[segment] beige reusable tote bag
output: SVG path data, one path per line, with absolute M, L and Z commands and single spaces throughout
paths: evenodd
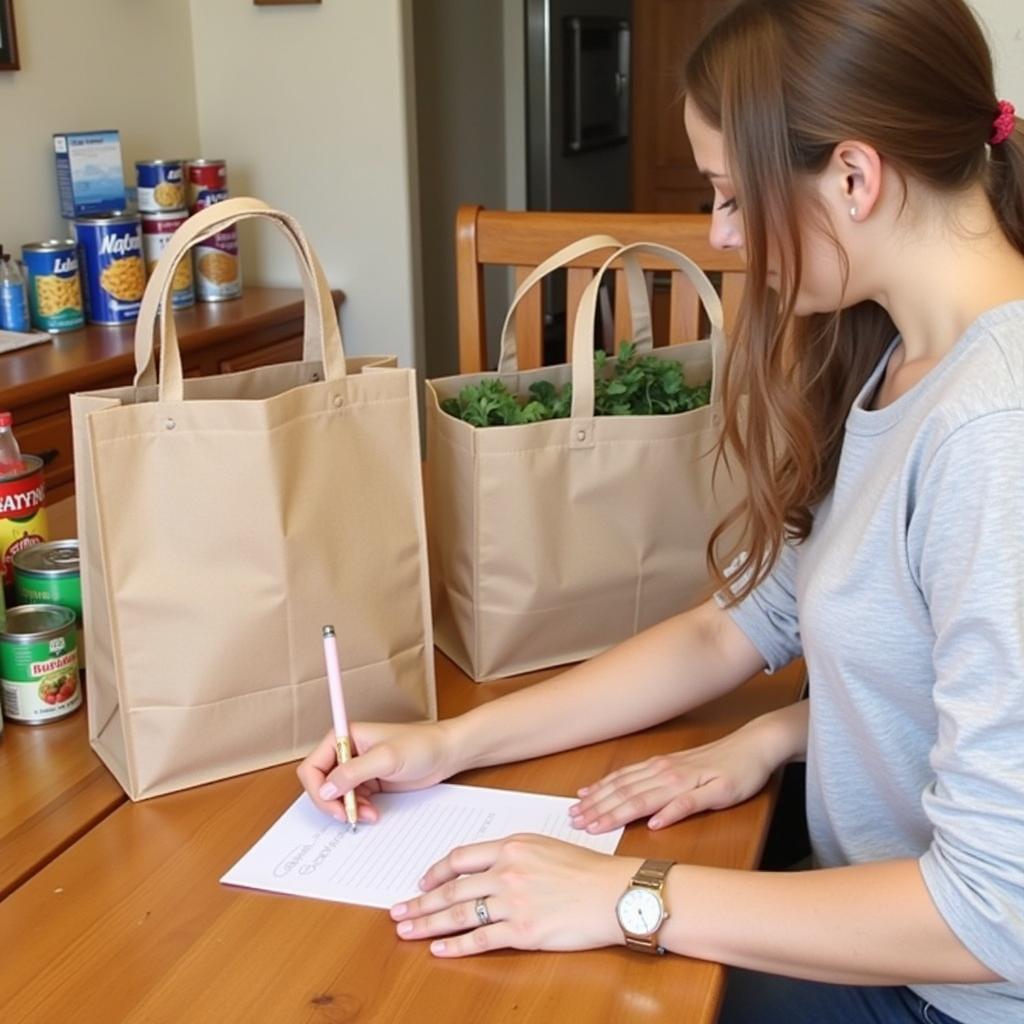
M 385 359 L 346 360 L 333 303 L 319 264 L 296 220 L 254 199 L 232 199 L 190 217 L 171 239 L 146 288 L 136 332 L 136 383 L 132 386 L 71 396 L 85 632 L 89 655 L 87 684 L 90 740 L 131 798 L 140 799 L 303 757 L 330 726 L 321 630 L 329 622 L 337 628 L 350 716 L 362 719 L 409 720 L 436 717 L 414 372 Z M 305 300 L 304 361 L 214 377 L 184 379 L 171 310 L 171 279 L 190 246 L 242 219 L 265 219 L 282 230 L 298 257 Z M 160 343 L 159 381 L 153 349 L 157 325 Z
M 477 681 L 585 659 L 692 605 L 711 591 L 704 554 L 711 531 L 742 494 L 741 484 L 721 465 L 713 480 L 713 450 L 721 415 L 720 376 L 725 350 L 721 301 L 703 272 L 683 254 L 656 244 L 624 246 L 612 254 L 585 291 L 574 326 L 572 364 L 518 372 L 513 327 L 515 305 L 541 277 L 586 252 L 617 242 L 599 235 L 559 251 L 521 284 L 504 325 L 499 374 L 511 391 L 524 395 L 535 380 L 573 384 L 571 418 L 512 426 L 474 427 L 441 410 L 441 402 L 493 374 L 464 375 L 427 382 L 428 493 L 435 638 L 439 647 Z M 642 252 L 663 257 L 685 274 L 697 290 L 711 326 L 709 339 L 656 349 L 657 358 L 681 362 L 688 383 L 712 381 L 710 406 L 670 415 L 594 417 L 594 322 L 601 276 L 616 259 L 624 262 L 638 348 L 651 346 L 645 288 L 637 289 L 633 254 Z

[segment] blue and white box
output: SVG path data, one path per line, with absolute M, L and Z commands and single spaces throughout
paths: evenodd
M 119 133 L 115 130 L 60 133 L 53 136 L 62 216 L 70 221 L 79 216 L 125 210 L 126 198 Z

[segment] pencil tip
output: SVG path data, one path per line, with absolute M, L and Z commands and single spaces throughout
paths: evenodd
M 357 827 L 356 824 L 352 823 L 350 825 L 350 830 L 353 834 L 357 831 Z

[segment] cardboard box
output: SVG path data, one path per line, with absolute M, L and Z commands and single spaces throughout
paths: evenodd
M 126 199 L 119 133 L 115 130 L 102 131 L 58 133 L 53 136 L 62 217 L 69 220 L 85 215 L 124 210 Z

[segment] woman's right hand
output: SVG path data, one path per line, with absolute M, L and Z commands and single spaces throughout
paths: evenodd
M 297 768 L 297 774 L 307 793 L 318 808 L 341 821 L 346 820 L 343 802 L 344 793 L 355 789 L 359 821 L 377 821 L 379 813 L 372 800 L 373 795 L 382 791 L 400 791 L 428 788 L 460 770 L 453 758 L 444 722 L 409 724 L 369 723 L 351 723 L 351 738 L 356 755 L 343 766 L 337 763 L 334 731 L 330 731 Z

